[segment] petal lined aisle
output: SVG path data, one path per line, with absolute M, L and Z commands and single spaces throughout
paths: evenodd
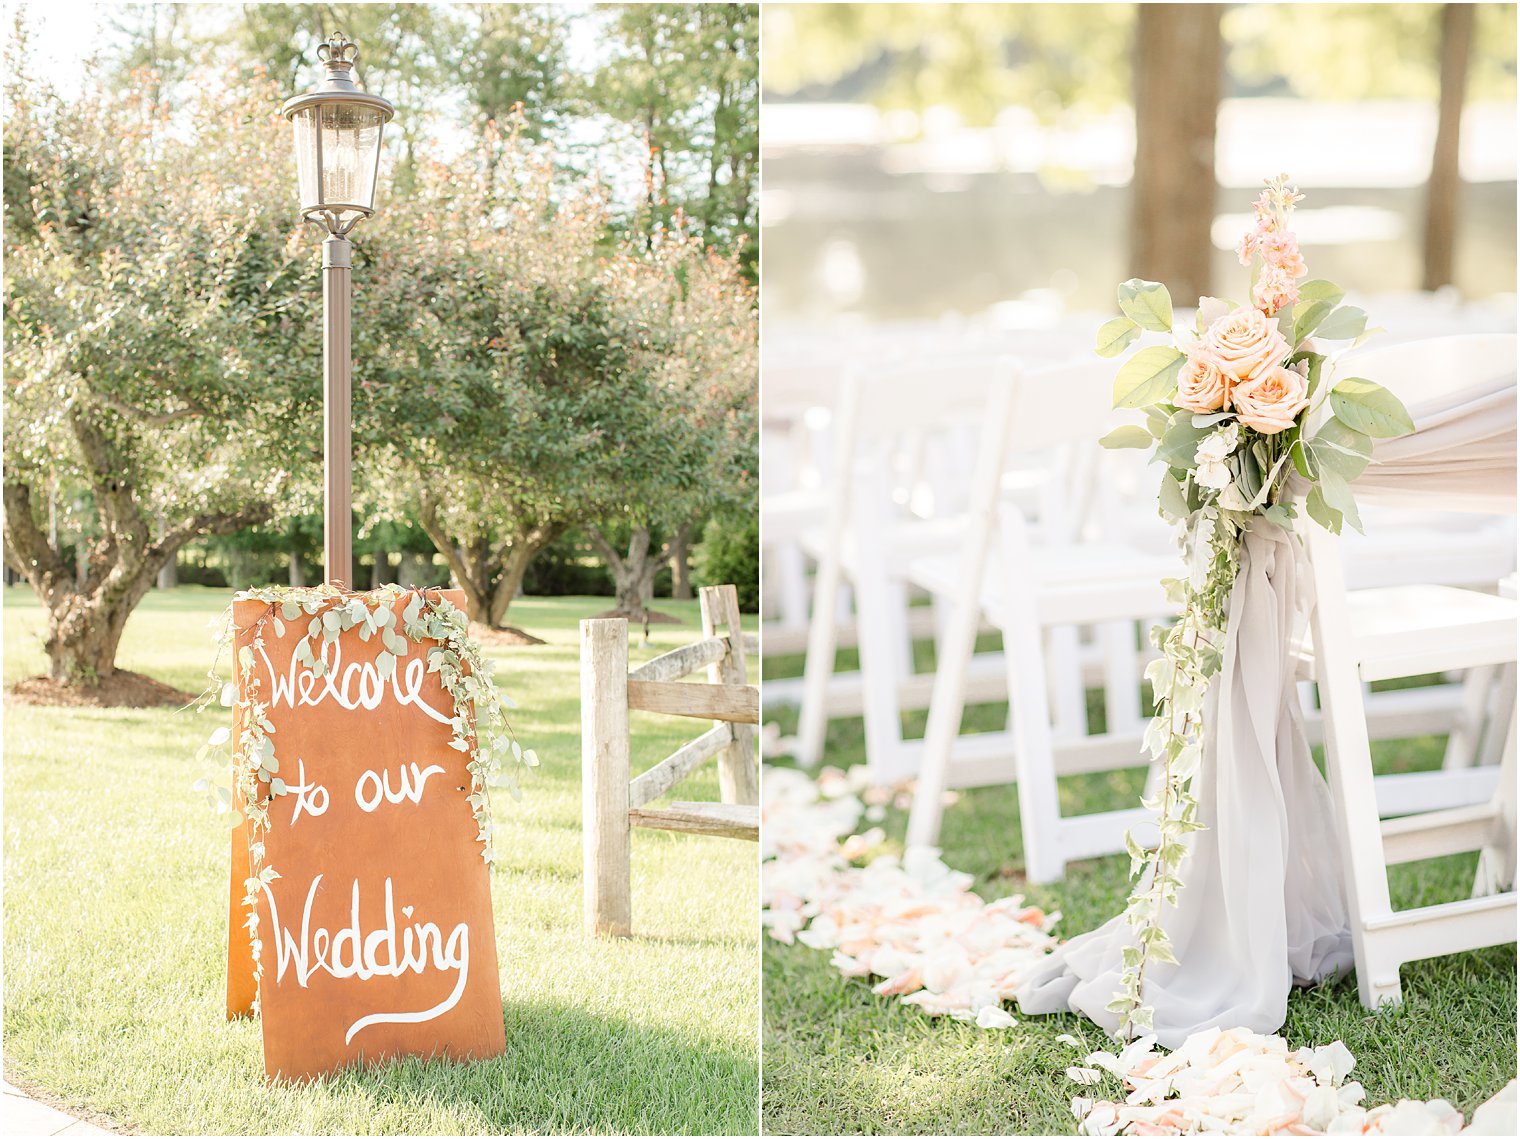
M 1054 931 L 1060 918 L 1015 896 L 988 903 L 971 891 L 972 876 L 948 868 L 933 849 L 869 856 L 885 837 L 874 825 L 889 801 L 905 792 L 866 787 L 861 770 L 822 769 L 816 781 L 792 768 L 767 767 L 763 781 L 762 922 L 772 938 L 832 952 L 831 963 L 842 975 L 872 983 L 873 991 L 917 1006 L 932 1016 L 946 1016 L 990 1029 L 1013 1029 L 1019 1022 L 1004 1005 L 1018 984 L 1060 942 Z M 1340 1041 L 1292 1050 L 1283 1036 L 1215 1029 L 1197 1033 L 1168 1053 L 1147 1036 L 1120 1050 L 1076 1056 L 1066 1075 L 1084 1092 L 1073 1096 L 1072 1110 L 1081 1134 L 1501 1134 L 1515 1133 L 1515 1083 L 1476 1110 L 1470 1123 L 1444 1099 L 1366 1107 L 1363 1085 L 1349 1078 L 1356 1060 Z M 1083 1044 L 1069 1035 L 1061 1040 L 1080 1050 Z

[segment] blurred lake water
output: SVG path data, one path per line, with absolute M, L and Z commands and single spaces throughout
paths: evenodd
M 766 319 L 818 321 L 847 313 L 873 320 L 933 319 L 953 312 L 970 316 L 1021 298 L 1067 310 L 1108 310 L 1116 283 L 1127 277 L 1133 127 L 1128 113 L 1067 128 L 1042 127 L 1014 109 L 986 130 L 971 130 L 931 113 L 909 124 L 868 107 L 779 104 L 762 115 L 764 306 Z M 1244 276 L 1231 247 L 1245 227 L 1261 177 L 1287 170 L 1308 196 L 1296 218 L 1310 272 L 1363 294 L 1419 288 L 1425 188 L 1434 129 L 1434 108 L 1420 103 L 1319 104 L 1260 99 L 1227 101 L 1221 108 L 1214 289 L 1223 295 L 1244 294 Z M 1462 196 L 1457 255 L 1457 286 L 1468 299 L 1513 294 L 1516 286 L 1515 108 L 1480 105 L 1468 108 L 1464 123 Z

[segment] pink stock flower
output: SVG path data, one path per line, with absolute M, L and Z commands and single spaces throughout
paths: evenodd
M 1270 265 L 1263 269 L 1253 290 L 1253 299 L 1256 308 L 1269 317 L 1297 303 L 1300 298 L 1299 289 L 1290 274 Z
M 1301 253 L 1296 236 L 1292 233 L 1284 230 L 1262 235 L 1256 244 L 1267 266 L 1281 272 L 1294 280 L 1308 274 L 1307 266 Z

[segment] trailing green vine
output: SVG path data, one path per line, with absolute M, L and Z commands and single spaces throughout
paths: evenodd
M 437 589 L 408 589 L 391 584 L 361 595 L 327 584 L 311 587 L 269 587 L 240 592 L 233 601 L 263 600 L 267 607 L 247 629 L 237 629 L 231 604 L 224 613 L 217 637 L 218 650 L 208 675 L 208 685 L 194 706 L 199 713 L 214 702 L 233 709 L 240 732 L 219 726 L 199 751 L 198 760 L 219 755 L 230 761 L 231 787 L 203 778 L 195 784 L 219 811 L 246 823 L 249 869 L 244 896 L 256 984 L 263 973 L 257 902 L 262 889 L 280 876 L 267 860 L 270 800 L 290 792 L 272 738 L 276 734 L 255 666 L 266 628 L 283 639 L 289 626 L 305 622 L 305 633 L 294 649 L 295 660 L 319 678 L 329 672 L 326 649 L 354 629 L 362 641 L 379 638 L 383 647 L 374 662 L 382 679 L 388 679 L 415 648 L 425 653 L 427 673 L 435 673 L 454 703 L 449 746 L 470 757 L 466 766 L 472 778 L 467 797 L 475 820 L 483 860 L 489 865 L 495 858 L 490 789 L 503 786 L 514 799 L 520 799 L 519 768 L 539 766 L 538 756 L 518 741 L 505 712 L 509 702 L 491 682 L 493 663 L 469 636 L 466 615 Z M 222 656 L 231 655 L 240 685 L 220 674 Z
M 1345 291 L 1328 281 L 1310 279 L 1289 219 L 1301 196 L 1283 175 L 1270 180 L 1255 206 L 1255 223 L 1237 247 L 1241 263 L 1253 267 L 1250 305 L 1201 296 L 1192 330 L 1175 326 L 1171 296 L 1163 284 L 1132 278 L 1117 290 L 1121 314 L 1099 328 L 1095 348 L 1100 356 L 1118 356 L 1147 332 L 1164 334 L 1171 343 L 1142 346 L 1118 369 L 1113 404 L 1143 411 L 1146 422 L 1122 425 L 1100 440 L 1105 447 L 1147 449 L 1163 467 L 1158 496 L 1160 514 L 1176 525 L 1189 575 L 1163 583 L 1182 615 L 1175 623 L 1152 630 L 1152 642 L 1163 654 L 1146 668 L 1157 708 L 1143 743 L 1159 770 L 1159 789 L 1144 804 L 1156 817 L 1160 838 L 1150 851 L 1126 834 L 1135 884 L 1125 912 L 1134 942 L 1123 949 L 1119 991 L 1106 1008 L 1119 1016 L 1118 1031 L 1129 1039 L 1153 1028 L 1153 1010 L 1144 1003 L 1147 966 L 1177 960 L 1162 920 L 1184 886 L 1179 870 L 1189 848 L 1188 835 L 1202 828 L 1190 783 L 1202 763 L 1204 698 L 1222 663 L 1230 596 L 1239 570 L 1244 533 L 1266 524 L 1293 534 L 1302 512 L 1330 532 L 1361 525 L 1350 485 L 1371 460 L 1374 438 L 1391 438 L 1414 430 L 1407 411 L 1396 397 L 1375 383 L 1354 376 L 1331 380 L 1332 362 L 1325 342 L 1360 343 L 1369 335 L 1365 311 L 1342 303 Z M 1295 473 L 1305 494 L 1289 493 Z

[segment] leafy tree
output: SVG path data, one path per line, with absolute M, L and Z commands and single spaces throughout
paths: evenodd
M 1129 95 L 1134 5 L 920 4 L 787 5 L 767 8 L 764 83 L 774 94 L 866 98 L 890 108 L 918 110 L 937 105 L 953 107 L 972 125 L 989 125 L 1004 108 L 1017 104 L 1049 118 L 1075 108 L 1105 110 L 1123 103 Z
M 655 381 L 661 401 L 674 408 L 669 428 L 681 430 L 682 449 L 670 448 L 643 466 L 625 466 L 621 473 L 625 496 L 587 532 L 615 580 L 616 612 L 638 621 L 645 618 L 655 576 L 686 535 L 714 512 L 754 498 L 757 436 L 757 328 L 755 308 L 733 261 L 703 250 L 700 242 L 677 232 L 663 235 L 649 255 L 635 264 L 642 324 L 652 331 L 642 362 Z
M 474 22 L 463 43 L 459 71 L 469 103 L 473 127 L 484 136 L 490 126 L 505 126 L 515 109 L 522 112 L 519 129 L 527 138 L 542 139 L 568 117 L 572 101 L 566 46 L 569 24 L 564 12 L 543 4 L 506 3 L 469 5 L 464 10 Z M 491 131 L 488 137 L 501 139 L 502 130 Z
M 702 585 L 733 584 L 736 588 L 741 609 L 747 612 L 759 612 L 760 547 L 758 511 L 751 507 L 727 511 L 715 516 L 707 523 L 695 559 L 697 571 Z
M 288 138 L 267 80 L 232 92 L 210 91 L 175 121 L 143 94 L 89 92 L 66 104 L 14 65 L 7 90 L 6 177 L 25 190 L 6 197 L 5 556 L 34 588 L 48 613 L 47 653 L 53 678 L 76 685 L 110 677 L 123 625 L 164 565 L 191 539 L 234 531 L 272 517 L 310 467 L 318 439 L 298 413 L 315 401 L 318 339 L 304 333 L 295 297 L 314 286 L 308 245 L 293 241 Z M 87 487 L 92 520 L 85 564 L 72 568 L 44 521 L 49 488 L 60 482 Z
M 644 509 L 634 500 L 667 492 L 671 503 L 697 501 L 685 486 L 710 459 L 713 406 L 686 369 L 711 359 L 709 344 L 732 339 L 724 327 L 698 327 L 698 314 L 716 303 L 714 287 L 752 318 L 749 291 L 721 279 L 723 261 L 686 238 L 661 238 L 652 249 L 605 250 L 608 209 L 604 192 L 591 183 L 569 193 L 557 191 L 553 154 L 521 137 L 515 115 L 504 138 L 448 164 L 428 158 L 419 162 L 416 187 L 364 239 L 355 278 L 369 284 L 355 295 L 356 425 L 364 452 L 363 475 L 394 511 L 411 510 L 464 589 L 471 619 L 501 627 L 533 556 L 577 524 Z M 755 372 L 751 344 L 745 375 L 752 399 Z M 672 357 L 690 351 L 689 365 Z
M 753 4 L 651 4 L 601 6 L 611 52 L 588 83 L 586 97 L 590 107 L 636 130 L 645 154 L 644 195 L 636 226 L 649 245 L 683 212 L 700 223 L 707 242 L 727 252 L 742 251 L 746 271 L 754 280 L 758 154 L 758 12 Z

